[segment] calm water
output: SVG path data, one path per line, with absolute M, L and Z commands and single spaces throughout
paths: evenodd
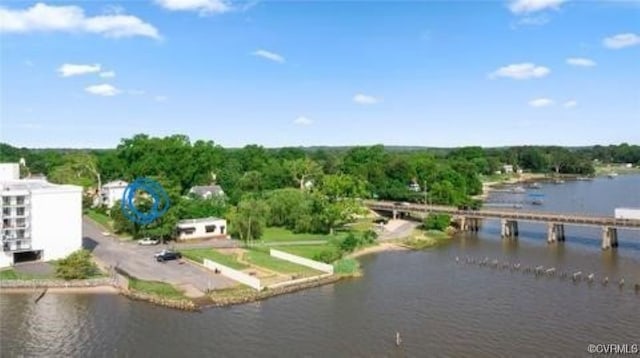
M 10 294 L 0 296 L 1 356 L 136 357 L 248 357 L 346 357 L 407 357 L 412 356 L 444 357 L 587 356 L 588 343 L 640 343 L 640 296 L 630 286 L 640 280 L 640 232 L 625 231 L 619 234 L 619 251 L 600 251 L 600 230 L 566 227 L 567 243 L 547 246 L 543 225 L 521 225 L 519 241 L 502 241 L 498 236 L 498 224 L 487 222 L 479 235 L 459 237 L 447 246 L 423 252 L 391 252 L 363 258 L 364 277 L 260 302 L 194 314 L 160 308 L 111 295 L 48 294 L 37 304 L 32 304 L 32 295 Z M 616 206 L 640 206 L 640 176 L 622 176 L 618 178 L 544 186 L 541 191 L 547 196 L 545 206 L 535 209 L 610 214 Z M 456 262 L 454 258 L 466 256 L 521 263 L 525 266 L 557 267 L 558 271 L 594 273 L 597 279 L 607 275 L 612 281 L 624 277 L 628 285 L 621 290 L 614 284 L 586 283 L 495 269 Z M 402 347 L 395 347 L 395 331 L 401 332 Z

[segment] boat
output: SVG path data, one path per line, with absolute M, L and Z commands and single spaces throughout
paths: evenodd
M 541 199 L 533 199 L 531 203 L 533 205 L 543 205 L 544 203 L 545 202 Z
M 557 178 L 559 179 L 554 179 L 553 183 L 556 184 L 562 184 L 566 182 L 562 179 Z
M 527 191 L 524 188 L 520 187 L 516 187 L 511 189 L 511 192 L 516 193 L 523 193 Z
M 618 176 L 618 173 L 614 172 L 612 172 L 608 174 L 608 177 L 612 179 Z
M 588 177 L 580 176 L 576 178 L 576 180 L 581 181 L 590 181 L 594 178 L 590 177 Z

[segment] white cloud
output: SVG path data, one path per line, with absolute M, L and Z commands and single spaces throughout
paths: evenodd
M 99 73 L 99 76 L 103 78 L 111 78 L 115 77 L 115 72 L 113 71 L 104 71 Z
M 603 45 L 608 48 L 613 49 L 619 49 L 633 46 L 640 45 L 640 35 L 633 33 L 624 33 L 608 37 L 603 40 Z
M 10 9 L 0 6 L 0 32 L 19 33 L 24 33 L 40 31 L 45 32 L 61 31 L 68 32 L 83 32 L 99 34 L 108 37 L 114 38 L 138 36 L 144 36 L 159 39 L 160 35 L 155 27 L 134 16 L 121 14 L 109 14 L 91 17 L 86 16 L 83 9 L 77 6 L 50 6 L 43 3 L 38 3 L 24 10 Z
M 546 67 L 542 66 L 538 66 L 533 63 L 521 63 L 517 64 L 513 64 L 499 68 L 488 76 L 492 79 L 499 77 L 505 77 L 520 80 L 536 78 L 541 78 L 546 76 L 550 73 L 550 69 Z
M 168 97 L 163 95 L 159 95 L 154 97 L 154 100 L 158 102 L 164 102 L 168 100 Z
M 564 108 L 573 108 L 577 106 L 578 102 L 574 100 L 571 100 L 564 102 L 563 105 Z
M 529 105 L 533 107 L 545 107 L 550 106 L 554 104 L 554 101 L 548 98 L 538 98 L 530 101 L 529 100 Z
M 373 96 L 362 94 L 357 94 L 353 97 L 353 101 L 359 104 L 367 105 L 371 104 L 375 104 L 379 102 L 379 99 Z
M 101 68 L 100 64 L 87 65 L 81 64 L 64 64 L 57 69 L 61 77 L 68 77 L 87 74 L 100 72 Z
M 573 66 L 586 67 L 591 67 L 596 66 L 596 62 L 590 59 L 586 58 L 566 58 L 566 63 Z
M 85 88 L 85 91 L 92 94 L 102 96 L 114 96 L 120 93 L 120 90 L 119 90 L 115 87 L 109 84 L 101 84 L 99 85 L 95 85 L 89 86 Z
M 558 9 L 561 4 L 567 0 L 514 0 L 509 3 L 509 8 L 513 13 L 518 14 L 523 14 L 536 12 L 541 11 L 547 9 Z
M 253 52 L 252 55 L 260 57 L 276 62 L 280 63 L 284 63 L 285 61 L 284 57 L 279 54 L 265 50 L 260 49 Z
M 294 124 L 306 126 L 311 125 L 313 122 L 313 120 L 307 117 L 303 116 L 298 116 L 293 122 Z
M 173 11 L 196 11 L 203 15 L 215 13 L 224 13 L 231 10 L 230 4 L 223 0 L 156 0 L 156 3 L 166 9 Z

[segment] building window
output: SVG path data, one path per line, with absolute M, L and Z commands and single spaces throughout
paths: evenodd
M 206 233 L 210 233 L 215 232 L 216 228 L 216 225 L 206 225 L 205 227 L 205 231 Z
M 3 197 L 2 200 L 2 204 L 5 205 L 10 205 L 10 198 L 8 197 Z
M 221 226 L 220 229 L 220 233 L 223 234 L 225 233 L 225 226 Z
M 196 229 L 194 228 L 196 227 L 188 227 L 184 228 L 178 228 L 178 233 L 181 234 L 185 234 L 190 235 L 194 233 Z
M 16 200 L 16 204 L 19 205 L 24 205 L 25 203 L 25 197 L 23 196 L 19 197 L 17 197 Z
M 23 208 L 17 208 L 16 213 L 17 211 L 17 216 L 24 216 L 25 214 L 25 209 Z
M 3 208 L 3 215 L 5 216 L 9 216 L 11 215 L 10 210 L 9 208 Z

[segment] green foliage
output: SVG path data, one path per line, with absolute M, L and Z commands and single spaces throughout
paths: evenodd
M 339 248 L 344 252 L 352 252 L 359 246 L 360 242 L 353 233 L 349 233 L 345 239 L 341 242 Z
M 237 237 L 246 243 L 260 238 L 266 225 L 267 218 L 269 214 L 269 206 L 261 199 L 250 198 L 242 201 L 235 207 L 230 210 L 227 216 L 229 223 L 229 230 L 232 235 Z
M 56 270 L 56 276 L 65 280 L 80 279 L 85 279 L 90 277 L 99 272 L 96 266 L 92 260 L 91 255 L 87 250 L 79 250 L 71 254 L 57 263 Z
M 320 251 L 314 254 L 311 258 L 314 260 L 326 263 L 331 263 L 338 260 L 342 257 L 342 252 L 333 245 L 329 245 Z
M 140 292 L 161 297 L 173 299 L 181 299 L 185 298 L 182 292 L 170 284 L 164 282 L 154 281 L 150 281 L 142 280 L 132 277 L 128 277 L 129 285 L 129 289 Z
M 352 275 L 358 273 L 360 268 L 359 262 L 357 260 L 350 258 L 341 259 L 334 263 L 334 273 L 339 274 L 348 275 Z
M 430 214 L 425 220 L 422 227 L 426 230 L 433 230 L 444 231 L 450 224 L 451 220 L 451 216 L 447 214 Z

